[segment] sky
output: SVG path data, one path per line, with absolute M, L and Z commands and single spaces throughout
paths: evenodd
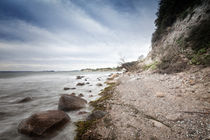
M 115 67 L 120 64 L 120 59 L 123 58 L 127 61 L 132 61 L 137 60 L 140 55 L 147 55 L 151 47 L 151 36 L 155 29 L 154 21 L 156 17 L 155 13 L 157 12 L 157 0 L 0 0 L 0 71 L 29 71 L 52 70 L 76 70 L 86 68 Z

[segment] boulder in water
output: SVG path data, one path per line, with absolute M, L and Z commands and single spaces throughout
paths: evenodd
M 82 97 L 83 97 L 85 96 L 81 93 L 77 96 Z
M 22 120 L 18 126 L 18 132 L 19 132 L 26 135 L 31 136 L 46 136 L 49 131 L 51 132 L 61 128 L 68 122 L 70 121 L 70 117 L 64 112 L 59 110 L 47 110 L 49 111 L 45 111 L 38 113 L 36 113 L 30 116 L 29 118 Z
M 76 79 L 80 79 L 84 78 L 84 76 L 77 76 Z
M 80 97 L 73 95 L 64 94 L 60 96 L 58 108 L 59 110 L 68 111 L 77 110 L 82 108 L 86 106 L 87 102 L 85 99 L 83 99 Z
M 70 90 L 70 88 L 66 87 L 64 87 L 64 90 Z
M 77 83 L 77 86 L 84 86 L 86 84 L 84 83 Z
M 24 97 L 24 98 L 17 101 L 17 103 L 23 103 L 27 102 L 32 101 L 32 97 Z
M 100 83 L 95 84 L 98 86 L 104 86 Z

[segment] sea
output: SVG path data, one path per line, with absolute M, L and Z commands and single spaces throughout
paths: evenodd
M 109 75 L 116 72 L 111 71 L 105 72 L 91 72 L 71 71 L 59 72 L 49 71 L 44 72 L 0 72 L 0 140 L 31 140 L 32 138 L 26 136 L 21 134 L 17 131 L 18 124 L 24 119 L 35 113 L 42 111 L 51 110 L 55 110 L 58 108 L 58 104 L 59 98 L 61 94 L 68 94 L 75 93 L 76 95 L 83 94 L 85 99 L 89 102 L 97 99 L 101 96 L 97 95 L 108 85 L 104 84 L 104 83 Z M 73 140 L 76 134 L 74 122 L 85 119 L 89 115 L 93 109 L 91 106 L 87 105 L 85 108 L 75 111 L 66 112 L 71 117 L 71 122 L 67 124 L 67 126 L 55 136 L 49 139 L 56 140 Z M 27 102 L 19 102 L 26 97 L 32 98 Z M 83 86 L 76 86 L 77 83 L 84 83 L 82 82 L 88 83 Z M 73 90 L 64 90 L 64 87 L 77 88 Z M 79 111 L 84 111 L 88 113 L 79 115 Z M 81 79 L 76 79 L 76 76 L 85 76 Z M 99 82 L 104 86 L 96 86 Z

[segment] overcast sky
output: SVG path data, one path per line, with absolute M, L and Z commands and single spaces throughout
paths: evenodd
M 84 68 L 110 67 L 117 66 L 121 57 L 124 57 L 126 61 L 136 60 L 140 54 L 146 56 L 149 51 L 151 42 L 151 36 L 154 31 L 154 21 L 156 17 L 155 13 L 157 12 L 157 0 L 0 0 L 0 70 L 72 70 Z

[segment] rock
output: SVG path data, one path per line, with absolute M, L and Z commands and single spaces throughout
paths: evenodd
M 106 79 L 109 80 L 113 80 L 120 75 L 118 73 L 114 73 L 116 74 L 112 74 L 109 78 Z
M 85 96 L 81 93 L 77 96 L 82 97 L 83 97 Z
M 156 92 L 156 97 L 163 98 L 161 97 L 165 97 L 165 94 L 162 92 Z
M 84 78 L 84 76 L 77 76 L 76 79 L 80 79 Z
M 113 80 L 108 80 L 104 83 L 109 84 L 115 84 L 117 82 Z
M 27 102 L 32 101 L 32 97 L 26 97 L 22 99 L 21 99 L 15 102 L 18 103 L 23 103 Z
M 89 92 L 93 92 L 90 90 L 86 91 Z
M 71 90 L 75 90 L 77 88 L 68 88 Z
M 66 87 L 64 87 L 64 90 L 70 90 L 70 88 Z
M 190 80 L 189 83 L 191 86 L 195 85 L 196 82 L 194 80 Z
M 87 120 L 92 120 L 99 119 L 103 117 L 108 113 L 103 111 L 98 110 L 93 112 L 87 117 Z
M 161 128 L 166 128 L 168 127 L 163 124 L 163 123 L 153 120 L 151 120 L 153 124 L 154 127 Z
M 85 111 L 80 111 L 79 113 L 78 111 L 78 115 L 81 115 L 89 113 Z
M 85 83 L 77 83 L 77 86 L 81 86 L 85 85 Z
M 44 135 L 48 132 L 46 131 L 51 131 L 59 129 L 65 125 L 66 123 L 70 121 L 70 117 L 64 112 L 59 110 L 47 110 L 49 111 L 45 111 L 31 115 L 29 118 L 22 120 L 18 126 L 18 132 L 29 136 L 46 136 Z
M 104 86 L 100 83 L 95 84 L 98 86 Z
M 89 95 L 89 97 L 93 97 L 93 95 Z
M 86 106 L 87 103 L 88 102 L 80 97 L 74 95 L 70 95 L 65 94 L 61 95 L 61 96 L 59 100 L 58 108 L 59 110 L 68 111 L 77 110 L 82 108 Z
M 91 84 L 88 82 L 84 83 L 87 84 Z
M 166 116 L 166 120 L 167 119 L 171 121 L 179 121 L 183 120 L 183 118 L 181 113 L 176 113 L 178 114 L 170 114 Z
M 69 94 L 75 96 L 77 94 L 74 93 Z

